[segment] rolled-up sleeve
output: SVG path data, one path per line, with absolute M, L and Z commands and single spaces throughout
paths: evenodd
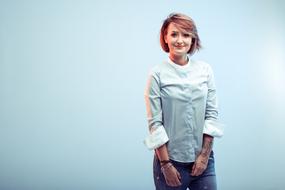
M 159 147 L 164 144 L 169 140 L 163 125 L 162 116 L 161 96 L 160 95 L 160 85 L 159 78 L 158 74 L 152 71 L 149 75 L 144 95 L 146 106 L 148 125 L 148 126 L 150 133 L 148 137 L 147 136 L 144 142 L 146 146 L 150 149 L 154 149 Z
M 205 118 L 204 130 L 203 133 L 215 137 L 222 137 L 223 135 L 223 126 L 218 120 L 218 104 L 217 100 L 216 89 L 213 72 L 210 66 L 208 64 L 208 81 L 207 83 L 208 87 L 208 91 L 206 103 Z

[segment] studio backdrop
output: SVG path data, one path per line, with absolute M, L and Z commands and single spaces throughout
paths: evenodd
M 52 189 L 65 190 L 89 189 L 104 190 L 139 190 L 154 189 L 152 174 L 152 166 L 153 152 L 144 147 L 143 140 L 148 133 L 145 105 L 143 95 L 148 73 L 151 67 L 167 59 L 167 55 L 161 49 L 159 43 L 159 31 L 164 18 L 172 12 L 180 12 L 191 16 L 196 23 L 202 43 L 203 49 L 194 55 L 193 59 L 207 61 L 214 70 L 219 102 L 220 119 L 225 125 L 224 138 L 214 140 L 218 186 L 220 190 L 250 190 L 254 189 L 267 190 L 281 190 L 285 188 L 284 174 L 285 164 L 284 115 L 285 99 L 285 2 L 276 0 L 258 0 L 174 1 L 157 0 L 133 1 L 115 1 L 111 0 L 93 1 L 72 1 L 0 0 L 0 190 L 48 190 Z

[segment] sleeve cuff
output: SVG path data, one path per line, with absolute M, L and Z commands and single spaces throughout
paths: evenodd
M 167 142 L 169 141 L 169 139 L 164 127 L 161 125 L 153 131 L 152 131 L 150 135 L 149 135 L 145 138 L 144 143 L 149 150 L 152 150 L 157 148 L 161 146 Z
M 204 129 L 203 133 L 214 137 L 218 137 L 219 138 L 223 136 L 223 131 L 224 125 L 215 120 L 205 120 Z

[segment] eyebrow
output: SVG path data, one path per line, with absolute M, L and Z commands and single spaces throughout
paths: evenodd
M 180 32 L 184 34 L 191 34 L 192 36 L 192 33 L 191 32 L 183 31 L 172 30 L 172 31 L 169 32 L 172 33 L 179 33 Z

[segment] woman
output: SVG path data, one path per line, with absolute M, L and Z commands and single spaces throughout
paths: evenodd
M 145 139 L 145 143 L 148 148 L 155 150 L 154 163 L 153 169 L 155 186 L 157 190 L 189 189 L 194 190 L 202 189 L 213 190 L 217 189 L 214 162 L 214 157 L 212 149 L 214 137 L 221 137 L 223 133 L 217 121 L 218 117 L 216 90 L 212 70 L 209 64 L 199 61 L 194 61 L 189 57 L 201 48 L 201 44 L 194 21 L 189 17 L 183 14 L 176 14 L 174 13 L 169 15 L 162 25 L 160 33 L 160 41 L 162 49 L 169 54 L 169 59 L 165 62 L 154 67 L 151 71 L 145 93 L 145 97 L 150 135 Z

